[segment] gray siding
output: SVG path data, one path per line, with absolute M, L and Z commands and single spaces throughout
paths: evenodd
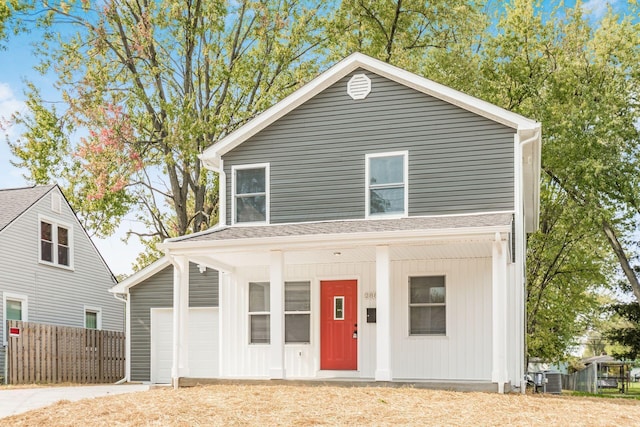
M 150 308 L 171 308 L 173 304 L 173 266 L 168 266 L 150 278 L 138 284 L 130 289 L 131 307 L 131 381 L 150 381 L 150 333 L 151 329 L 150 316 Z M 200 273 L 196 264 L 190 263 L 190 272 L 189 307 L 218 307 L 218 271 L 207 269 L 204 273 Z
M 365 72 L 372 82 L 372 91 L 366 99 L 355 101 L 346 94 L 346 86 L 353 73 L 333 85 L 223 156 L 227 182 L 227 219 L 231 224 L 231 166 L 270 162 L 271 223 L 364 218 L 365 212 L 365 154 L 407 150 L 409 154 L 409 216 L 513 210 L 514 167 L 513 162 L 514 130 L 485 118 L 372 73 Z
M 61 214 L 51 211 L 51 193 L 60 191 L 55 187 L 21 216 L 0 232 L 0 297 L 8 293 L 24 295 L 27 299 L 28 321 L 76 327 L 84 327 L 85 317 L 85 306 L 100 307 L 102 312 L 102 329 L 124 331 L 124 304 L 116 299 L 107 290 L 116 284 L 114 279 L 95 248 L 77 220 L 71 208 L 63 201 Z M 73 229 L 73 270 L 65 269 L 39 263 L 39 214 L 49 219 L 70 225 Z M 0 306 L 0 338 L 6 323 L 4 318 L 4 311 Z M 4 345 L 0 354 L 0 376 L 4 376 Z

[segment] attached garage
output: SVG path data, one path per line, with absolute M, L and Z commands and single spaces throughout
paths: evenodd
M 189 376 L 195 378 L 216 378 L 218 374 L 218 308 L 189 308 L 189 341 L 188 348 L 190 372 Z M 171 382 L 173 331 L 172 333 L 173 313 L 173 308 L 151 308 L 151 383 L 166 384 Z

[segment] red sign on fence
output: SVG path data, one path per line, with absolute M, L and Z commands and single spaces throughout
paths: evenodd
M 20 328 L 16 327 L 13 327 L 9 328 L 9 336 L 12 337 L 19 337 L 20 335 Z

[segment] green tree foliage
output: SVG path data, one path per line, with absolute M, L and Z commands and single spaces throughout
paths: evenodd
M 123 216 L 133 211 L 148 231 L 141 236 L 150 244 L 168 237 L 199 231 L 215 224 L 217 219 L 217 179 L 202 168 L 197 156 L 208 146 L 279 100 L 315 75 L 322 63 L 317 56 L 323 52 L 325 10 L 321 1 L 270 1 L 174 0 L 156 1 L 110 0 L 98 2 L 78 1 L 33 2 L 32 10 L 41 16 L 40 25 L 48 32 L 38 50 L 41 72 L 54 72 L 64 103 L 58 108 L 44 101 L 35 88 L 31 88 L 28 99 L 29 113 L 16 118 L 28 131 L 10 146 L 30 180 L 39 183 L 61 179 L 72 204 L 85 220 L 87 228 L 102 236 L 111 234 Z
M 611 307 L 612 311 L 620 320 L 619 324 L 608 330 L 605 334 L 606 339 L 613 343 L 618 344 L 614 349 L 612 353 L 614 357 L 629 360 L 635 360 L 640 358 L 640 304 L 634 303 L 627 303 L 625 304 L 616 304 Z

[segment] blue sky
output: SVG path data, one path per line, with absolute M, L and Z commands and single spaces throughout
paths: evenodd
M 50 76 L 42 76 L 33 69 L 37 62 L 36 58 L 32 55 L 32 43 L 37 42 L 38 34 L 34 34 L 11 38 L 6 44 L 7 50 L 0 50 L 0 119 L 7 118 L 16 111 L 24 111 L 24 80 L 27 79 L 35 84 L 41 90 L 44 99 L 54 101 L 58 98 L 57 93 L 53 86 L 55 80 Z M 100 239 L 94 238 L 94 242 L 115 274 L 131 274 L 131 265 L 137 254 L 144 248 L 133 237 L 127 245 L 121 241 L 128 229 L 137 227 L 134 221 L 126 220 L 111 239 Z M 22 171 L 10 165 L 10 153 L 2 131 L 0 139 L 0 188 L 10 188 L 26 186 L 28 182 L 22 177 Z M 625 8 L 626 0 L 612 0 L 608 2 L 601 0 L 589 0 L 583 2 L 586 8 L 591 10 L 591 19 L 598 20 L 606 12 L 607 4 L 611 4 L 617 11 Z M 559 2 L 546 0 L 544 4 L 544 9 L 551 9 Z M 9 135 L 14 138 L 18 135 L 18 130 L 9 128 Z M 565 5 L 572 6 L 575 0 L 566 0 Z

